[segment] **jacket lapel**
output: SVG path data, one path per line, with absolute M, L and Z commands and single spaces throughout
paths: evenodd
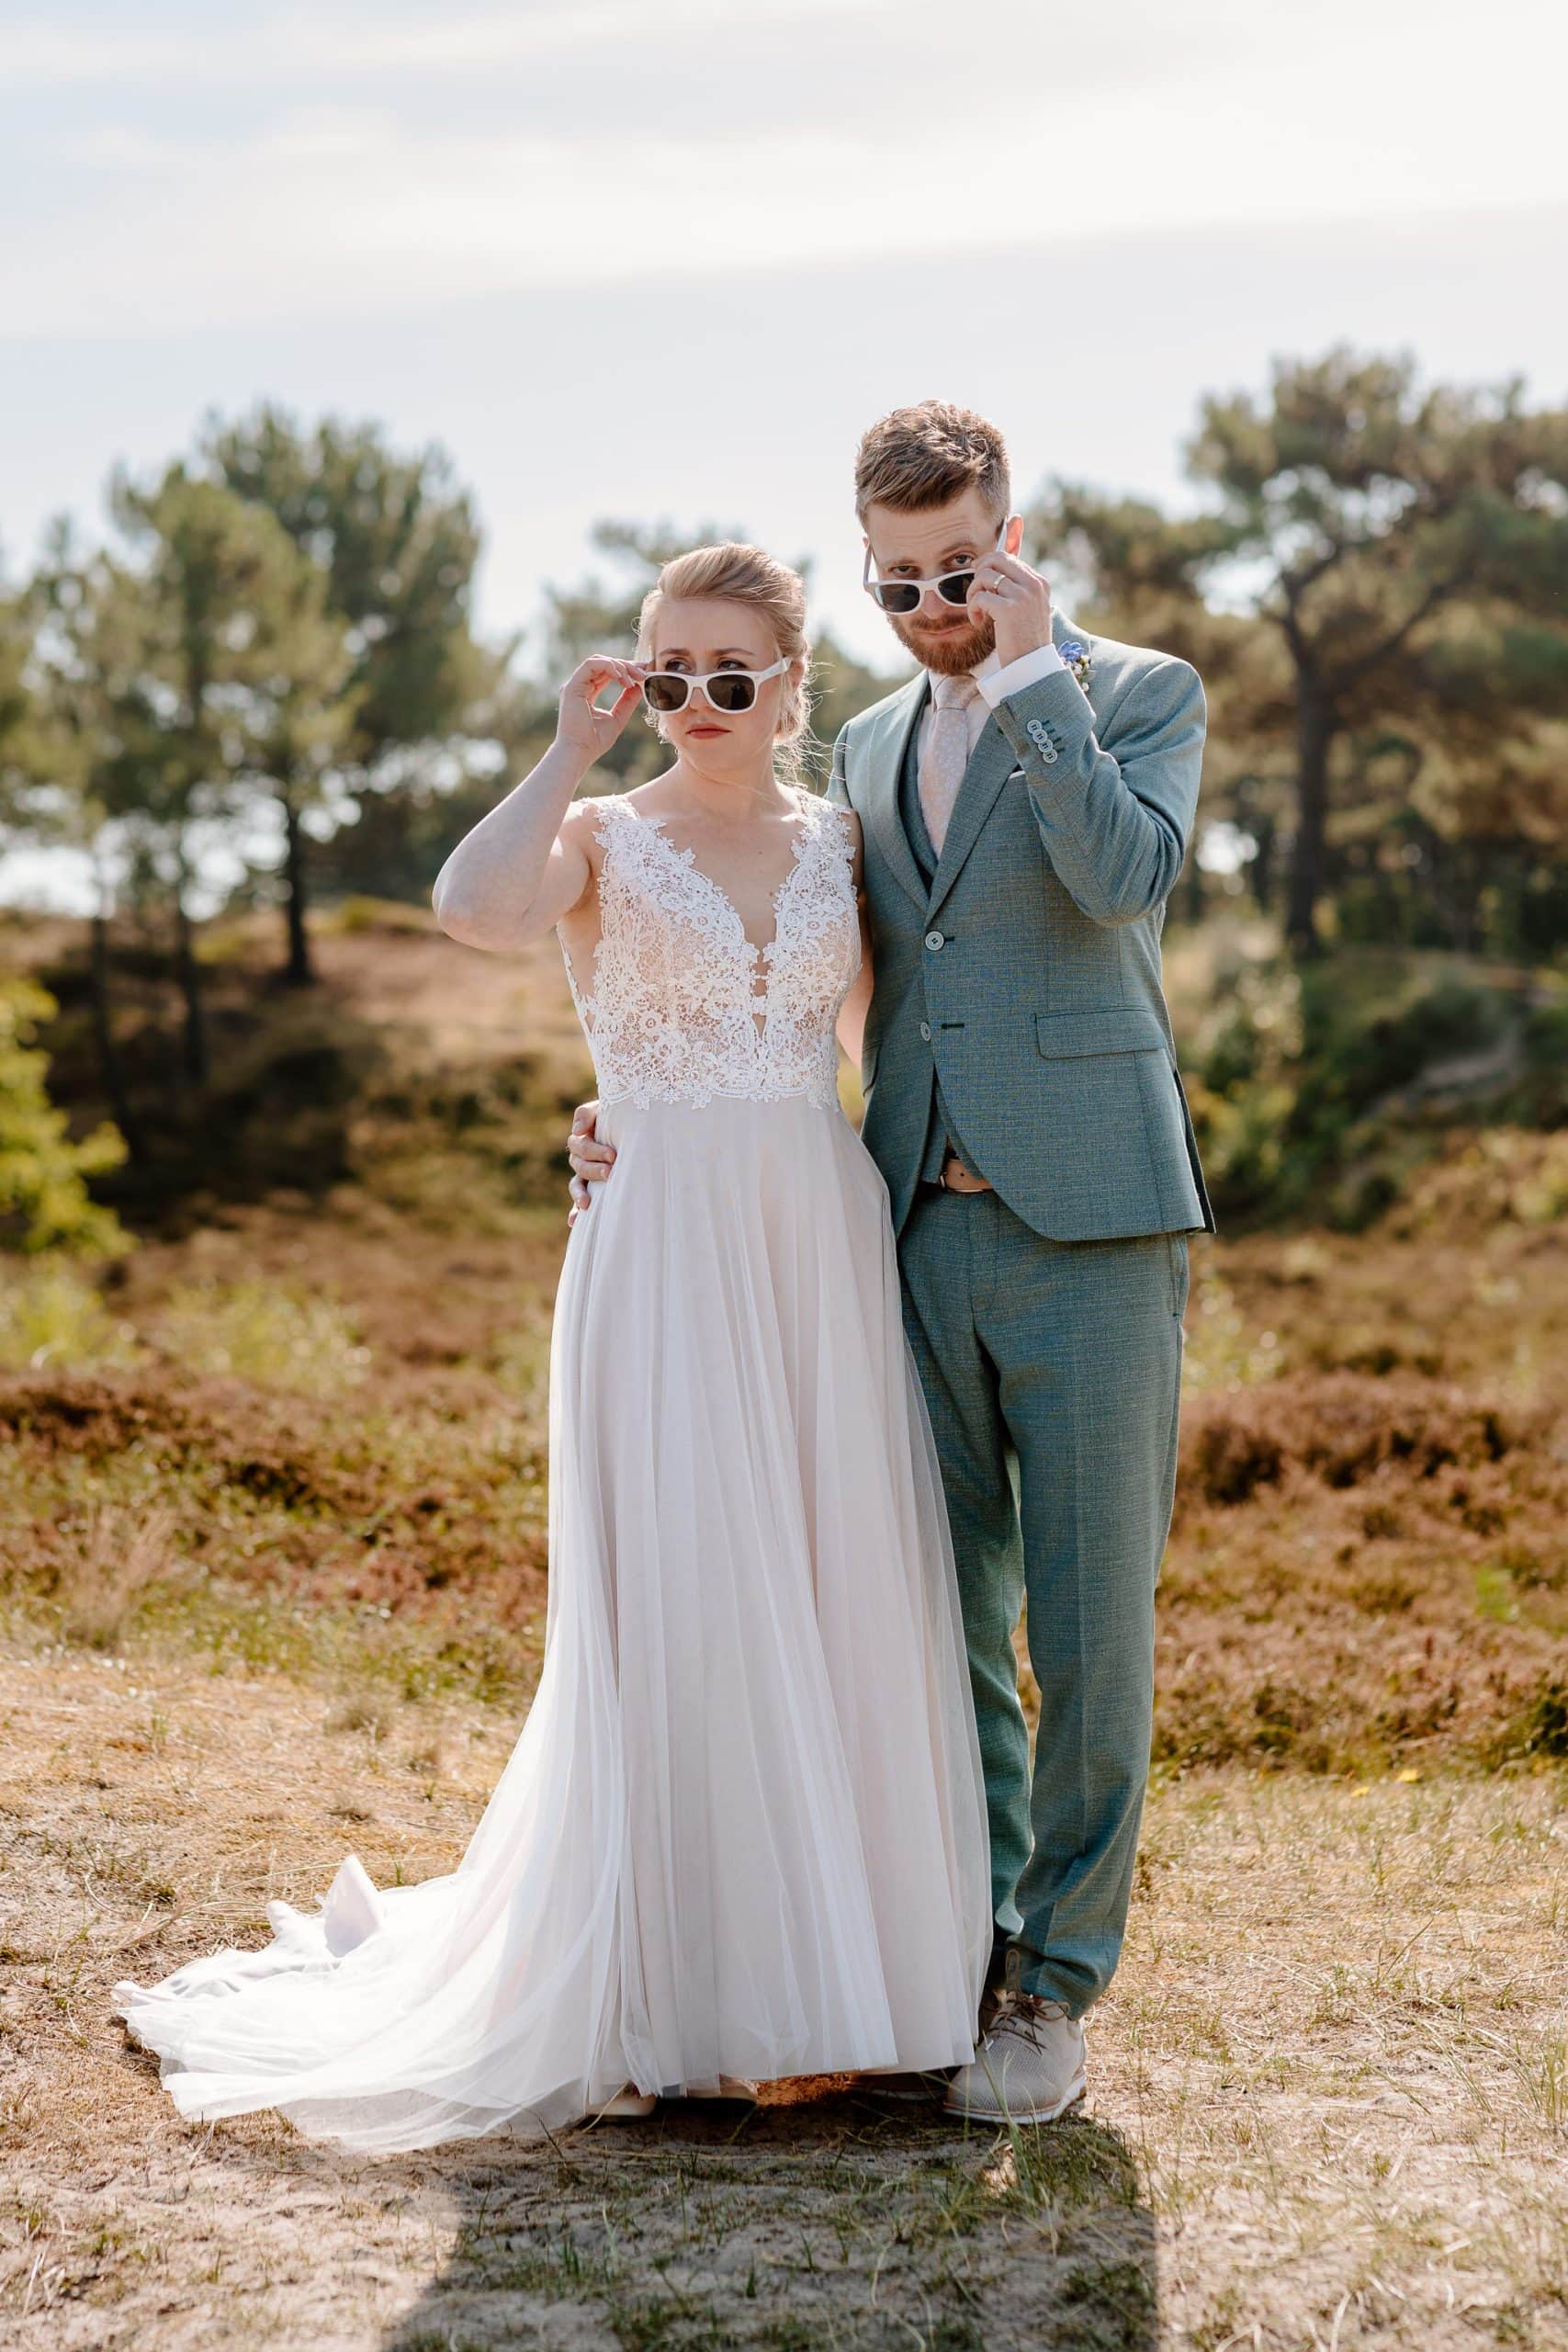
M 888 865 L 922 911 L 929 893 L 907 835 L 899 810 L 899 782 L 909 736 L 924 706 L 929 685 L 923 669 L 894 702 L 879 726 L 879 740 L 870 749 L 862 812 L 870 833 Z
M 930 895 L 929 911 L 934 914 L 951 889 L 1006 781 L 1019 762 L 993 714 L 988 719 L 968 763 L 952 813 Z M 1086 633 L 1077 628 L 1058 609 L 1053 612 L 1052 640 L 1058 647 L 1071 639 L 1085 640 Z

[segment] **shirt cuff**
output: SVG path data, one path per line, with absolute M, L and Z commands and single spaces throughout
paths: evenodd
M 989 675 L 977 677 L 975 682 L 988 705 L 994 708 L 1003 700 L 1067 666 L 1055 645 L 1046 645 L 1036 649 Z

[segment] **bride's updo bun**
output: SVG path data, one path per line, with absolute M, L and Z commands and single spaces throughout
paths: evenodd
M 749 543 L 725 542 L 691 550 L 666 562 L 640 607 L 637 650 L 638 660 L 650 659 L 658 614 L 666 600 L 694 597 L 718 597 L 751 605 L 762 615 L 781 658 L 805 664 L 799 683 L 784 676 L 775 740 L 780 754 L 777 764 L 784 780 L 801 786 L 807 784 L 805 752 L 810 741 L 810 647 L 806 634 L 807 599 L 802 576 L 761 548 Z

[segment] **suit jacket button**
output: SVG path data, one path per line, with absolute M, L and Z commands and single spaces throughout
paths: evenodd
M 927 949 L 932 952 L 940 951 L 945 944 L 944 934 L 939 931 L 933 930 L 926 934 L 924 944 Z
M 931 1026 L 927 1022 L 922 1021 L 920 1024 L 919 1033 L 923 1041 L 930 1043 L 932 1034 Z

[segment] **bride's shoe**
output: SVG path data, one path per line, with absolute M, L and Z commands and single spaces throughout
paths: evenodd
M 660 2102 L 656 2094 L 640 2094 L 629 2084 L 588 2115 L 585 2120 L 592 2122 L 605 2120 L 640 2120 L 649 2119 L 655 2112 Z
M 722 2074 L 699 2084 L 683 2086 L 681 2091 L 669 2096 L 702 2101 L 739 2102 L 752 2106 L 758 2103 L 758 2085 L 752 2081 Z

